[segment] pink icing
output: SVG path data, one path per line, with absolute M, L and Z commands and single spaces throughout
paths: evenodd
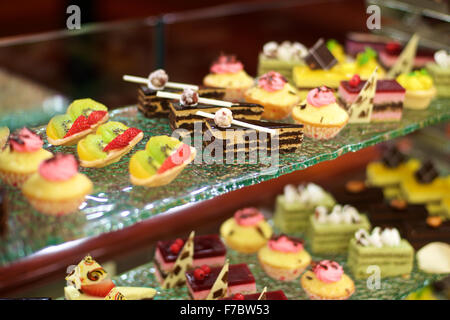
M 276 239 L 269 240 L 268 245 L 270 249 L 277 251 L 288 253 L 295 253 L 299 252 L 304 249 L 303 248 L 303 244 L 299 242 L 295 242 L 285 236 L 282 236 Z
M 318 279 L 319 280 L 326 283 L 331 283 L 336 282 L 340 280 L 344 272 L 342 266 L 340 266 L 337 262 L 328 260 L 323 260 L 316 265 L 314 266 L 313 271 Z
M 239 210 L 235 213 L 234 218 L 239 225 L 244 226 L 253 226 L 257 225 L 260 221 L 264 220 L 264 216 L 263 215 L 258 209 L 254 208 L 246 208 Z
M 211 72 L 217 74 L 236 73 L 242 70 L 243 70 L 243 65 L 240 61 L 236 60 L 235 56 L 233 56 L 221 55 L 212 65 L 210 69 Z
M 39 167 L 39 172 L 41 176 L 45 179 L 49 181 L 65 181 L 71 178 L 77 174 L 78 170 L 78 165 L 77 161 L 73 155 L 69 154 L 64 154 L 60 153 L 49 159 L 42 162 Z
M 279 73 L 274 71 L 271 71 L 261 76 L 258 81 L 258 86 L 263 89 L 269 92 L 272 92 L 277 91 L 283 89 L 285 85 L 287 82 L 286 78 L 284 77 Z
M 41 138 L 30 130 L 26 128 L 22 128 L 19 132 L 11 135 L 9 141 L 11 146 L 14 151 L 21 152 L 33 152 L 38 150 L 43 147 L 43 142 Z
M 322 86 L 323 87 L 315 88 L 308 92 L 307 96 L 307 100 L 308 104 L 309 104 L 316 107 L 320 107 L 328 105 L 335 102 L 336 100 L 332 90 L 328 87 Z

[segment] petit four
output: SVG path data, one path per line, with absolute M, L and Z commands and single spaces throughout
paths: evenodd
M 407 73 L 403 73 L 398 76 L 396 80 L 402 86 L 406 89 L 404 101 L 404 107 L 408 109 L 412 109 L 416 110 L 425 109 L 430 105 L 431 101 L 436 95 L 436 89 L 431 78 L 425 69 L 421 69 Z
M 70 145 L 74 144 L 87 135 L 95 131 L 96 128 L 101 124 L 107 121 L 109 117 L 107 107 L 100 103 L 89 98 L 84 99 L 79 99 L 72 102 L 66 111 L 66 114 L 54 116 L 49 122 L 46 129 L 47 138 L 49 143 L 53 145 Z
M 306 231 L 309 221 L 310 215 L 314 214 L 316 207 L 321 205 L 330 209 L 335 205 L 335 201 L 332 195 L 314 183 L 307 183 L 309 184 L 299 186 L 298 188 L 292 185 L 286 185 L 284 188 L 284 194 L 278 195 L 276 201 L 274 219 L 275 226 L 285 233 L 298 232 Z
M 212 289 L 215 283 L 218 288 L 216 281 L 223 268 L 219 267 L 210 268 L 205 271 L 203 269 L 199 268 L 186 272 L 187 287 L 188 287 L 190 297 L 195 300 L 201 300 L 206 299 L 211 292 L 213 298 L 217 299 L 236 294 L 236 293 L 245 294 L 251 294 L 256 293 L 256 287 L 255 278 L 246 264 L 233 264 L 228 266 L 228 272 L 223 274 L 224 277 L 221 278 L 222 286 L 217 291 Z M 224 283 L 227 283 L 227 291 L 223 293 Z
M 286 78 L 279 73 L 274 71 L 269 71 L 269 72 L 259 77 L 256 85 L 249 89 L 245 93 L 245 102 L 254 103 L 264 106 L 264 111 L 262 115 L 262 118 L 270 120 L 279 120 L 288 117 L 291 113 L 293 106 L 298 103 L 299 99 L 295 88 L 289 84 Z
M 203 80 L 204 85 L 209 87 L 224 88 L 226 89 L 224 99 L 230 101 L 242 101 L 244 97 L 244 92 L 253 85 L 254 80 L 245 71 L 241 62 L 237 60 L 235 56 L 231 55 L 224 55 L 222 54 L 214 61 L 210 68 L 210 72 Z
M 22 192 L 30 204 L 38 211 L 45 214 L 60 216 L 77 211 L 79 206 L 84 202 L 85 196 L 91 193 L 93 189 L 93 184 L 87 176 L 78 172 L 78 163 L 74 156 L 70 154 L 62 154 L 60 153 L 49 159 L 42 161 L 37 172 L 32 175 L 22 186 Z
M 380 270 L 380 277 L 384 278 L 394 276 L 409 275 L 413 268 L 414 254 L 414 249 L 406 239 L 402 239 L 399 232 L 396 228 L 386 228 L 383 230 L 379 227 L 375 227 L 370 234 L 367 230 L 363 229 L 358 230 L 350 241 L 347 263 L 355 278 L 362 279 L 368 278 L 371 274 L 367 267 L 374 265 L 378 266 Z
M 367 181 L 369 185 L 379 187 L 398 186 L 403 178 L 410 175 L 420 167 L 420 162 L 416 159 L 409 159 L 394 146 L 393 145 L 387 147 L 384 151 L 381 161 L 372 162 L 367 165 L 366 172 Z
M 216 279 L 209 292 L 205 300 L 218 300 L 227 296 L 228 290 L 228 283 L 229 263 L 228 259 L 219 273 L 216 277 Z M 210 267 L 206 266 L 202 266 L 201 268 L 197 268 L 194 272 L 194 277 L 198 280 L 202 280 L 210 275 L 211 271 Z
M 434 242 L 428 244 L 419 250 L 416 255 L 419 269 L 425 272 L 430 273 L 436 273 L 441 274 L 446 273 L 450 273 L 450 246 L 448 243 L 438 242 Z
M 8 230 L 8 229 L 9 199 L 6 191 L 4 188 L 0 187 L 0 237 L 5 236 Z
M 10 131 L 8 127 L 0 127 L 0 151 L 4 148 L 8 140 L 9 134 L 10 136 Z
M 432 78 L 437 91 L 437 97 L 450 97 L 450 54 L 444 50 L 440 50 L 434 53 L 434 58 L 435 62 L 430 62 L 425 65 L 426 69 Z
M 387 75 L 387 78 L 392 79 L 403 73 L 408 73 L 412 71 L 414 58 L 416 55 L 417 48 L 419 41 L 419 36 L 415 33 L 408 42 L 407 44 L 401 52 L 395 62 L 390 68 Z
M 194 268 L 206 265 L 210 267 L 216 267 L 224 265 L 225 262 L 226 250 L 225 246 L 218 235 L 203 235 L 199 236 L 195 236 L 193 242 L 194 240 L 193 266 Z M 171 240 L 167 241 L 158 241 L 156 245 L 155 257 L 154 261 L 155 265 L 155 275 L 159 282 L 162 283 L 170 271 L 173 270 L 174 264 L 181 251 L 181 249 L 187 239 L 183 239 L 179 238 L 174 241 Z
M 231 248 L 239 252 L 246 253 L 252 253 L 256 252 L 265 245 L 272 235 L 272 227 L 266 222 L 262 213 L 257 208 L 244 208 L 236 212 L 233 217 L 227 220 L 221 225 L 220 230 L 221 235 L 224 239 L 225 243 Z
M 167 136 L 153 136 L 148 141 L 144 150 L 137 151 L 131 158 L 129 164 L 130 180 L 133 184 L 150 187 L 154 187 L 168 184 L 176 178 L 188 164 L 192 162 L 196 155 L 196 149 L 182 142 L 175 138 Z
M 276 291 L 268 291 L 264 292 L 264 294 L 260 293 L 248 294 L 244 295 L 240 293 L 237 293 L 229 297 L 221 299 L 222 300 L 288 300 L 286 296 L 282 290 L 278 290 Z
M 286 78 L 291 83 L 293 83 L 292 71 L 295 66 L 300 65 L 304 65 L 304 59 L 308 53 L 307 47 L 298 42 L 283 41 L 283 42 L 279 44 L 273 40 L 264 45 L 262 51 L 259 55 L 258 70 L 258 76 L 265 74 L 272 70 L 278 72 Z
M 27 128 L 23 128 L 9 135 L 9 142 L 4 149 L 0 149 L 0 177 L 4 182 L 14 186 L 20 187 L 31 175 L 37 171 L 41 162 L 52 157 L 52 153 L 42 148 L 43 142 L 39 136 Z
M 283 235 L 272 237 L 267 243 L 267 244 L 258 251 L 258 259 L 264 271 L 273 279 L 283 281 L 292 281 L 299 277 L 301 274 L 311 262 L 311 258 L 308 252 L 304 249 L 303 240 Z
M 214 116 L 202 113 L 200 115 L 211 118 L 205 121 L 207 130 L 204 139 L 204 143 L 210 149 L 213 156 L 218 156 L 220 151 L 224 157 L 228 154 L 247 155 L 250 157 L 256 155 L 255 151 L 264 151 L 272 155 L 276 152 L 281 153 L 293 152 L 300 148 L 303 140 L 303 125 L 252 120 L 238 121 L 233 120 L 233 115 L 229 109 L 223 108 L 216 112 Z M 224 117 L 229 119 L 229 124 L 219 121 Z
M 370 224 L 368 219 L 365 215 L 358 212 L 354 207 L 347 205 L 335 205 L 330 212 L 326 207 L 318 206 L 315 210 L 315 214 L 310 216 L 310 223 L 307 232 L 308 238 L 311 245 L 311 249 L 314 254 L 327 253 L 346 253 L 348 248 L 349 241 L 357 230 L 361 229 L 370 230 Z
M 120 122 L 114 121 L 110 121 L 101 125 L 97 128 L 96 132 L 88 135 L 77 143 L 77 151 L 81 166 L 86 167 L 93 167 L 100 168 L 119 161 L 121 157 L 130 152 L 137 143 L 143 138 L 144 134 L 142 131 L 136 128 L 130 128 Z
M 341 265 L 334 261 L 327 260 L 323 260 L 318 263 L 314 263 L 313 266 L 312 271 L 306 271 L 301 278 L 301 283 L 302 287 L 311 299 L 316 300 L 347 300 L 355 291 L 355 286 L 353 280 L 345 274 Z
M 306 99 L 299 105 L 294 107 L 292 115 L 295 122 L 304 125 L 304 134 L 308 137 L 315 139 L 324 140 L 330 139 L 336 136 L 344 127 L 347 123 L 349 119 L 347 112 L 336 103 L 336 99 L 333 92 L 330 88 L 322 86 L 309 91 Z

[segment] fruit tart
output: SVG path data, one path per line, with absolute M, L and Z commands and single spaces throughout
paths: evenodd
M 47 126 L 46 132 L 48 141 L 53 145 L 72 145 L 76 143 L 81 139 L 95 130 L 98 126 L 107 121 L 109 117 L 107 107 L 100 103 L 89 98 L 74 100 L 69 106 L 65 114 L 57 115 L 51 119 Z
M 100 168 L 119 161 L 121 157 L 131 151 L 132 148 L 142 139 L 144 135 L 142 131 L 136 128 L 128 127 L 123 123 L 114 121 L 110 121 L 99 126 L 94 134 L 90 134 L 78 142 L 77 148 L 78 156 L 80 160 L 80 165 L 84 167 L 93 167 Z
M 155 136 L 150 138 L 146 145 L 145 150 L 141 150 L 135 153 L 130 160 L 129 167 L 130 179 L 133 184 L 151 187 L 166 185 L 176 178 L 187 165 L 194 160 L 196 153 L 196 149 L 172 137 L 161 135 L 163 136 Z

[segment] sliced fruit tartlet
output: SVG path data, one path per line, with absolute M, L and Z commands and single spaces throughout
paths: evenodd
M 107 107 L 100 103 L 89 98 L 74 100 L 69 106 L 65 114 L 57 115 L 52 118 L 48 124 L 46 130 L 48 141 L 53 145 L 71 145 L 76 143 L 81 139 L 90 133 L 92 133 L 98 126 L 107 121 L 109 117 Z
M 163 136 L 155 136 L 150 138 L 146 145 L 145 150 L 141 150 L 135 153 L 130 160 L 129 167 L 131 182 L 136 185 L 140 185 L 150 187 L 162 186 L 168 184 L 177 177 L 188 164 L 193 161 L 196 155 L 196 149 L 172 137 L 161 135 Z
M 103 167 L 113 163 L 119 161 L 122 156 L 126 154 L 142 139 L 144 135 L 142 131 L 136 128 L 130 128 L 120 122 L 110 121 L 101 125 L 97 129 L 95 134 L 90 134 L 78 142 L 77 149 L 80 165 L 84 167 Z

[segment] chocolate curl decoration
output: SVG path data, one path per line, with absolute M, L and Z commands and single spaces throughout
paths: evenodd
M 429 160 L 427 160 L 415 174 L 417 181 L 423 184 L 427 184 L 432 182 L 435 178 L 439 176 L 439 174 L 436 169 L 433 163 Z

